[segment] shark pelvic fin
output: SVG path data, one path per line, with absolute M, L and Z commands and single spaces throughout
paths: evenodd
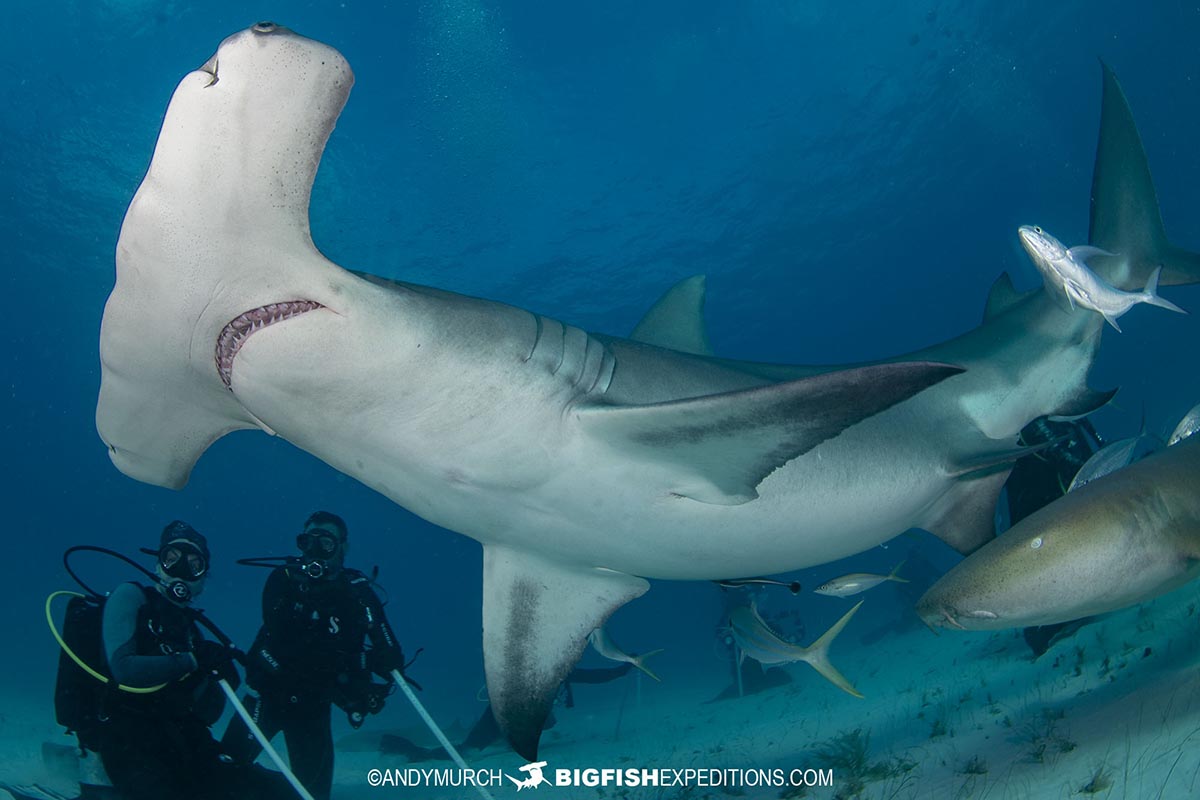
M 1085 388 L 1070 400 L 1060 405 L 1048 419 L 1056 421 L 1068 421 L 1075 420 L 1093 413 L 1109 403 L 1119 390 L 1119 387 L 1106 391 L 1099 391 Z
M 709 356 L 713 354 L 708 338 L 703 316 L 706 288 L 706 276 L 695 275 L 676 283 L 649 309 L 634 329 L 630 337 L 634 341 L 696 355 Z
M 1161 281 L 1164 286 L 1200 282 L 1200 255 L 1173 246 L 1167 239 L 1145 151 L 1125 95 L 1112 70 L 1102 62 L 1103 82 L 1100 131 L 1092 182 L 1089 244 L 1121 255 L 1113 258 L 1097 258 L 1089 266 L 1110 284 L 1127 291 L 1140 290 L 1156 267 L 1163 266 Z
M 609 446 L 640 463 L 661 465 L 668 473 L 663 491 L 716 505 L 737 505 L 757 498 L 756 486 L 771 472 L 856 423 L 906 399 L 935 384 L 962 371 L 959 367 L 931 362 L 902 362 L 847 370 L 751 389 L 641 406 L 596 406 L 579 410 L 578 417 L 584 429 Z
M 650 586 L 644 579 L 604 569 L 565 566 L 540 556 L 496 545 L 484 547 L 483 616 L 483 646 L 489 694 L 495 718 L 517 753 L 531 762 L 537 760 L 538 741 L 557 692 L 582 653 L 590 632 L 603 624 L 618 607 L 644 593 Z
M 979 548 L 995 537 L 994 513 L 1000 493 L 1011 471 L 1011 466 L 993 471 L 974 478 L 965 478 L 937 500 L 930 508 L 925 521 L 918 526 L 929 532 L 965 556 Z

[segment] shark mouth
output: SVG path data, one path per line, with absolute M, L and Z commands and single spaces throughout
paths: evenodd
M 218 373 L 225 387 L 232 391 L 231 381 L 233 361 L 247 339 L 254 333 L 270 325 L 290 319 L 307 312 L 325 307 L 321 304 L 310 300 L 291 300 L 262 306 L 245 312 L 227 323 L 218 336 L 214 357 Z

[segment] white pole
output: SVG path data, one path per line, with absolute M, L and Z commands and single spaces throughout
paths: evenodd
M 315 800 L 308 791 L 297 779 L 266 738 L 226 680 L 220 679 L 219 684 L 239 715 L 247 725 L 273 762 L 303 800 Z
M 394 669 L 390 673 L 419 715 L 460 769 L 465 770 L 469 769 L 467 764 L 423 706 L 399 670 Z M 476 783 L 475 787 L 479 794 L 486 800 L 495 800 L 486 788 Z

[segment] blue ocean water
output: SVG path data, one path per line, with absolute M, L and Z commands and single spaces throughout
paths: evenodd
M 1200 129 L 1200 7 L 1182 2 L 969 3 L 610 2 L 186 3 L 169 0 L 97 0 L 8 7 L 0 37 L 4 268 L 6 385 L 2 402 L 6 557 L 0 560 L 7 691 L 50 699 L 56 648 L 46 631 L 41 605 L 49 590 L 69 587 L 60 552 L 72 543 L 106 544 L 132 553 L 172 518 L 187 519 L 211 537 L 217 563 L 203 603 L 236 638 L 249 639 L 256 626 L 262 573 L 232 564 L 237 557 L 285 553 L 304 519 L 316 507 L 342 512 L 351 525 L 352 564 L 378 565 L 405 648 L 426 647 L 418 667 L 430 706 L 448 717 L 469 717 L 483 674 L 479 635 L 481 557 L 477 543 L 424 522 L 282 441 L 244 432 L 217 443 L 180 493 L 139 484 L 114 470 L 94 429 L 100 316 L 114 279 L 114 248 L 124 211 L 145 172 L 168 99 L 181 76 L 205 61 L 226 35 L 266 18 L 339 48 L 355 70 L 356 84 L 318 173 L 312 206 L 313 239 L 332 260 L 347 267 L 519 305 L 597 332 L 625 335 L 665 288 L 689 274 L 708 274 L 710 336 L 721 356 L 815 364 L 881 358 L 950 338 L 977 325 L 990 283 L 1005 269 L 1027 288 L 1038 280 L 1015 238 L 1019 224 L 1041 224 L 1071 244 L 1085 241 L 1102 58 L 1118 72 L 1142 132 L 1168 233 L 1179 245 L 1200 250 L 1198 133 Z M 1151 428 L 1167 429 L 1200 398 L 1195 321 L 1142 307 L 1130 314 L 1122 336 L 1108 332 L 1091 384 L 1123 390 L 1095 424 L 1112 438 L 1136 432 L 1143 408 Z M 632 649 L 667 647 L 657 668 L 681 681 L 720 673 L 711 651 L 719 602 L 709 585 L 660 585 L 614 618 L 614 631 Z M 809 634 L 823 630 L 844 609 L 813 603 L 805 609 Z M 895 550 L 863 554 L 852 568 L 887 572 Z M 1200 290 L 1183 286 L 1164 293 L 1186 309 L 1200 310 Z M 98 559 L 85 563 L 99 584 L 127 576 Z M 806 587 L 837 573 L 841 565 L 804 571 Z M 930 544 L 929 557 L 946 565 L 954 559 Z

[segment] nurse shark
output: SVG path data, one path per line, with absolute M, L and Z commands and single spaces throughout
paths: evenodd
M 562 679 L 608 615 L 649 588 L 646 579 L 718 579 L 778 572 L 824 563 L 868 549 L 911 527 L 925 528 L 966 553 L 992 539 L 992 506 L 1019 448 L 1018 431 L 1035 416 L 1086 414 L 1109 398 L 1085 383 L 1100 336 L 1098 315 L 1064 312 L 1040 290 L 1018 295 L 1005 276 L 995 284 L 981 328 L 919 353 L 846 368 L 786 366 L 719 359 L 708 354 L 698 319 L 704 281 L 693 278 L 663 300 L 630 339 L 600 335 L 512 306 L 345 270 L 322 256 L 310 238 L 308 209 L 311 187 L 322 153 L 354 80 L 348 64 L 336 50 L 267 22 L 226 38 L 210 61 L 184 77 L 169 104 L 149 170 L 128 209 L 117 246 L 115 287 L 106 305 L 100 335 L 102 374 L 96 425 L 114 464 L 127 476 L 179 489 L 208 445 L 234 429 L 259 429 L 285 439 L 430 521 L 478 540 L 484 546 L 483 641 L 489 693 L 498 722 L 519 754 L 535 761 L 541 728 Z M 1120 286 L 1164 262 L 1163 284 L 1196 280 L 1198 259 L 1143 233 L 1144 201 L 1155 203 L 1140 144 L 1127 112 L 1105 136 L 1119 138 L 1117 152 L 1097 163 L 1099 246 L 1127 255 L 1105 275 Z M 1106 72 L 1106 108 L 1124 97 Z

